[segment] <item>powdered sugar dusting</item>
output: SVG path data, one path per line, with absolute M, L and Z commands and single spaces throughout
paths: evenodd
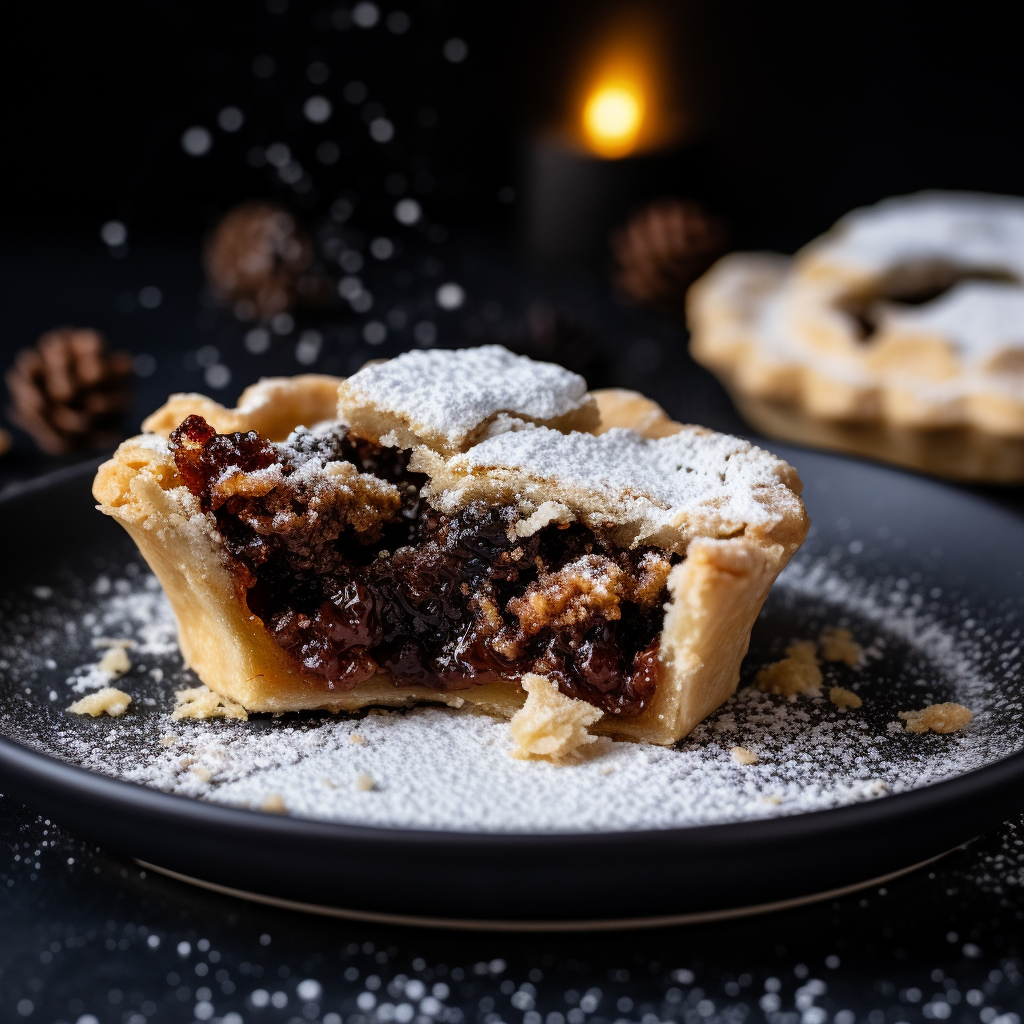
M 887 269 L 914 261 L 944 262 L 967 269 L 1008 270 L 1024 280 L 1024 199 L 971 193 L 930 192 L 891 198 L 870 207 L 856 209 L 839 220 L 834 229 L 799 254 L 798 261 L 811 260 L 815 266 L 867 273 L 884 273 Z
M 1024 719 L 1016 686 L 1021 674 L 1021 633 L 1012 620 L 895 578 L 866 581 L 835 560 L 798 558 L 780 579 L 756 628 L 740 692 L 675 749 L 599 740 L 579 763 L 562 766 L 512 760 L 508 724 L 434 708 L 348 717 L 321 714 L 251 717 L 249 721 L 173 722 L 174 692 L 198 683 L 173 646 L 174 617 L 152 578 L 138 570 L 117 580 L 104 576 L 68 596 L 37 588 L 5 610 L 0 642 L 0 728 L 6 734 L 90 769 L 180 795 L 256 809 L 276 794 L 292 815 L 370 825 L 492 832 L 596 831 L 674 827 L 797 814 L 881 797 L 949 778 L 994 761 L 1024 746 Z M 795 638 L 815 638 L 826 625 L 848 626 L 867 651 L 863 667 L 825 663 L 825 688 L 841 684 L 864 699 L 863 709 L 840 711 L 825 697 L 785 699 L 749 688 L 753 675 Z M 122 720 L 81 720 L 63 711 L 75 698 L 75 682 L 101 655 L 92 642 L 100 637 L 133 641 L 131 670 L 117 682 L 134 700 Z M 951 699 L 970 706 L 976 719 L 964 734 L 910 736 L 897 723 L 897 711 Z M 757 755 L 757 764 L 737 764 L 730 751 L 738 745 Z
M 966 361 L 982 361 L 999 352 L 1024 349 L 1024 288 L 1016 285 L 992 282 L 964 281 L 936 300 L 916 307 L 898 307 L 883 318 L 883 330 L 888 334 L 940 337 L 951 343 Z
M 598 436 L 576 432 L 566 434 L 540 427 L 507 432 L 485 440 L 449 463 L 471 469 L 515 468 L 535 478 L 557 482 L 561 487 L 596 493 L 658 526 L 676 524 L 696 514 L 716 519 L 726 533 L 746 525 L 778 522 L 786 515 L 802 515 L 799 499 L 779 478 L 787 463 L 737 437 L 688 426 L 675 435 L 651 440 L 619 427 Z
M 385 362 L 365 367 L 347 380 L 343 390 L 384 411 L 411 416 L 420 430 L 445 437 L 451 444 L 458 445 L 478 426 L 503 411 L 540 420 L 556 419 L 580 408 L 587 400 L 587 383 L 582 377 L 559 366 L 515 355 L 499 345 L 486 345 L 475 349 L 411 351 Z

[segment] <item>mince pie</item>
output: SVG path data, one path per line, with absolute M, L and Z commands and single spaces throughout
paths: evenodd
M 522 707 L 532 686 L 535 702 L 583 702 L 594 711 L 570 716 L 599 733 L 665 744 L 678 740 L 733 693 L 754 620 L 777 575 L 804 539 L 808 526 L 796 473 L 788 464 L 737 438 L 671 422 L 652 401 L 622 390 L 588 393 L 583 379 L 557 366 L 538 363 L 494 347 L 454 352 L 416 352 L 365 368 L 346 381 L 317 376 L 261 381 L 230 411 L 201 396 L 176 395 L 99 470 L 93 490 L 102 510 L 125 526 L 161 581 L 177 615 L 182 654 L 209 689 L 255 713 L 321 708 L 335 711 L 434 702 L 509 718 Z M 334 388 L 338 414 L 331 416 L 327 396 Z
M 852 212 L 791 259 L 771 254 L 733 254 L 718 262 L 690 291 L 688 304 L 694 357 L 723 378 L 746 417 L 763 433 L 803 443 L 844 450 L 959 479 L 1010 483 L 1024 481 L 1024 200 L 972 194 L 921 193 Z

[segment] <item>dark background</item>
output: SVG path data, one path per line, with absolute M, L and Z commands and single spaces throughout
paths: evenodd
M 623 3 L 522 0 L 385 2 L 374 28 L 345 27 L 344 7 L 326 0 L 179 2 L 32 3 L 8 6 L 2 32 L 6 200 L 3 217 L 7 230 L 93 233 L 112 216 L 146 232 L 193 232 L 206 228 L 225 206 L 246 197 L 270 195 L 319 213 L 342 191 L 356 192 L 364 221 L 391 208 L 383 185 L 388 174 L 403 174 L 433 221 L 498 228 L 509 227 L 516 213 L 497 199 L 500 188 L 515 184 L 523 140 L 559 109 L 569 69 L 594 30 Z M 695 125 L 691 140 L 714 170 L 709 197 L 731 218 L 738 246 L 793 247 L 809 239 L 854 205 L 921 188 L 963 188 L 1008 193 L 1024 191 L 1024 64 L 1020 59 L 1020 17 L 1012 4 L 781 4 L 681 1 L 654 5 L 672 42 L 681 104 Z M 286 141 L 311 177 L 313 188 L 302 195 L 245 162 L 248 149 Z M 369 142 L 360 111 L 341 95 L 351 80 L 362 81 L 396 126 L 395 141 L 383 146 Z M 185 155 L 178 140 L 190 125 L 205 125 L 215 135 L 211 153 L 197 159 Z M 331 99 L 335 113 L 325 125 L 311 125 L 301 114 L 302 102 L 314 93 Z M 216 129 L 216 114 L 228 104 L 242 108 L 247 122 L 236 135 Z M 326 138 L 338 142 L 342 158 L 330 168 L 317 163 L 315 145 Z M 454 36 L 468 42 L 468 57 L 457 65 L 443 59 L 443 44 Z M 401 36 L 387 29 L 386 15 L 400 8 L 412 22 Z M 253 59 L 270 55 L 276 70 L 266 79 L 253 74 Z M 330 69 L 326 83 L 311 84 L 306 71 L 317 60 Z

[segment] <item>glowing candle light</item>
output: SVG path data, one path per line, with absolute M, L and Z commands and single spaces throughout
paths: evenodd
M 585 102 L 583 113 L 583 127 L 590 148 L 601 155 L 610 158 L 622 157 L 630 153 L 636 146 L 644 118 L 644 100 L 640 90 L 630 83 L 603 83 L 593 90 Z
M 552 265 L 595 264 L 607 258 L 609 233 L 639 204 L 686 189 L 693 172 L 681 149 L 690 125 L 680 104 L 680 54 L 672 45 L 675 36 L 674 23 L 660 0 L 630 0 L 629 8 L 588 27 L 571 59 L 564 63 L 562 97 L 556 117 L 531 141 L 523 207 L 527 242 L 532 255 Z

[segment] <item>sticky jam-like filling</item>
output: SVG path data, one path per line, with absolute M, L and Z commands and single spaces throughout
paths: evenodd
M 190 416 L 171 434 L 170 442 L 180 479 L 214 517 L 241 594 L 278 643 L 330 689 L 348 690 L 385 669 L 396 681 L 446 692 L 533 672 L 552 677 L 565 695 L 582 699 L 615 716 L 634 716 L 650 704 L 662 670 L 657 651 L 671 558 L 657 548 L 622 549 L 607 532 L 580 525 L 552 523 L 523 538 L 516 529 L 522 518 L 516 506 L 473 502 L 452 516 L 435 511 L 419 495 L 427 478 L 408 470 L 409 451 L 378 447 L 336 426 L 328 432 L 300 432 L 278 446 L 253 433 L 218 434 L 201 416 Z M 397 488 L 398 498 L 376 528 L 358 531 L 316 502 L 303 469 L 313 459 L 319 467 L 342 461 Z M 223 486 L 223 480 L 243 474 L 254 480 L 268 471 L 276 483 L 265 493 Z

